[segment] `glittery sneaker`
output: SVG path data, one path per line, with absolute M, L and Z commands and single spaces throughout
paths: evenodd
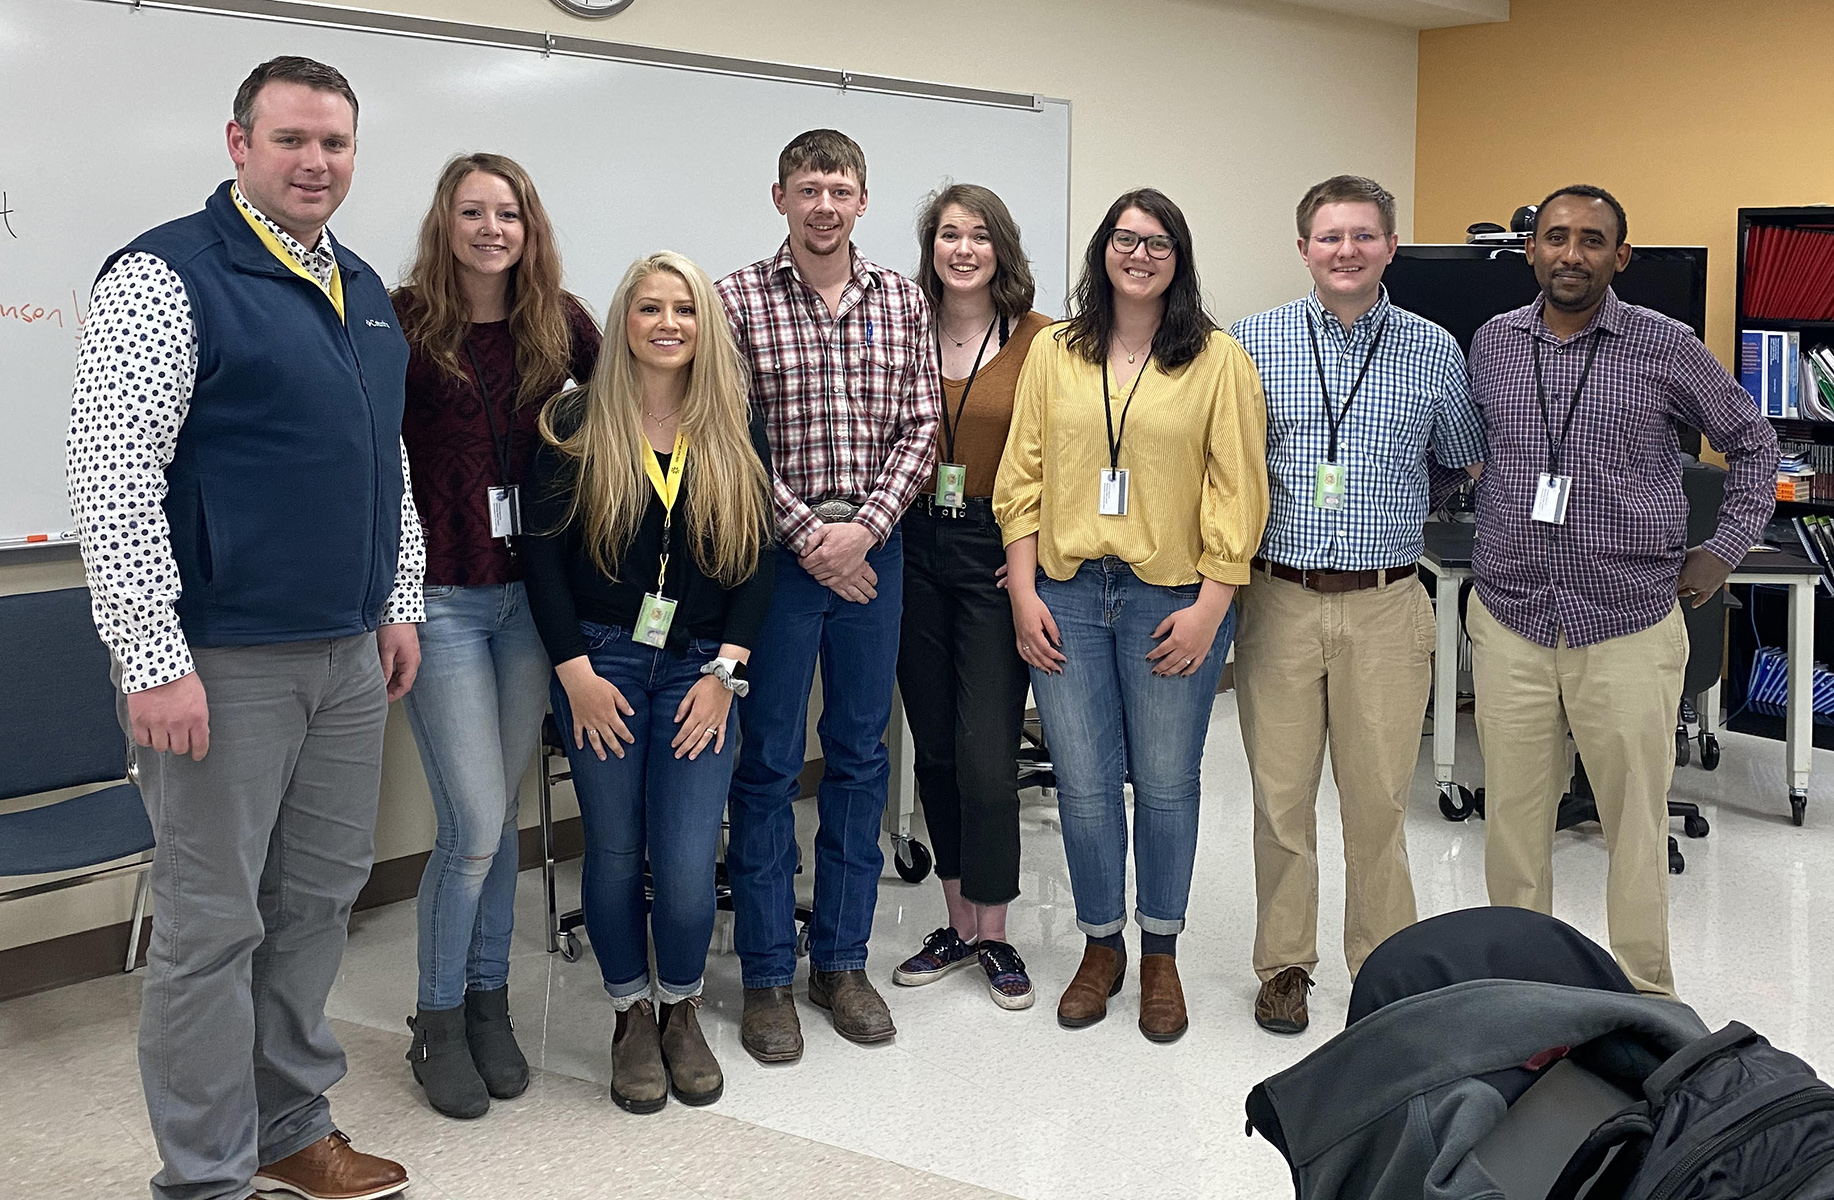
M 893 970 L 893 983 L 904 986 L 918 986 L 932 982 L 963 966 L 976 961 L 976 947 L 962 941 L 954 927 L 944 927 L 936 930 L 926 937 L 921 950 Z
M 1030 1008 L 1035 1000 L 1034 990 L 1021 957 L 1012 945 L 1003 941 L 983 940 L 978 945 L 978 959 L 986 975 L 991 996 L 995 1003 L 1005 1009 L 1016 1010 Z

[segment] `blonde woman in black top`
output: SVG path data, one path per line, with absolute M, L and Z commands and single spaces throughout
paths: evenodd
M 745 667 L 770 603 L 775 558 L 768 532 L 768 446 L 761 422 L 748 417 L 746 371 L 712 284 L 700 269 L 681 255 L 663 251 L 640 260 L 627 271 L 608 312 L 604 347 L 590 385 L 557 396 L 544 410 L 534 470 L 528 589 L 536 624 L 556 668 L 551 702 L 563 730 L 586 835 L 583 899 L 587 930 L 616 1011 L 611 1098 L 628 1112 L 656 1112 L 671 1089 L 684 1104 L 711 1104 L 723 1091 L 723 1077 L 695 1017 L 713 920 L 716 843 L 735 754 L 727 739 L 733 698 L 746 692 Z M 644 903 L 645 862 L 655 887 L 653 905 Z M 658 978 L 648 971 L 653 938 Z

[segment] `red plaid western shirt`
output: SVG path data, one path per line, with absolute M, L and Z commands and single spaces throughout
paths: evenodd
M 928 302 L 915 283 L 850 251 L 853 271 L 843 291 L 837 316 L 801 277 L 786 240 L 776 255 L 734 272 L 717 284 L 736 338 L 752 370 L 751 399 L 764 418 L 774 460 L 773 505 L 778 539 L 793 552 L 801 555 L 809 535 L 821 524 L 809 505 L 831 498 L 861 505 L 856 518 L 883 544 L 933 467 L 941 387 Z

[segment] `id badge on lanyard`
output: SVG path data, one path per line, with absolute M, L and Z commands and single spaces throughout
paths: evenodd
M 1534 521 L 1554 525 L 1564 525 L 1574 477 L 1545 473 L 1539 473 L 1530 517 Z
M 1099 470 L 1098 516 L 1124 516 L 1128 513 L 1129 490 L 1129 470 L 1118 466 L 1119 453 L 1131 404 L 1152 361 L 1150 355 L 1136 375 L 1124 405 L 1117 432 L 1112 413 L 1107 362 L 1105 357 L 1102 366 L 1104 413 L 1107 423 L 1108 447 L 1110 451 L 1110 467 Z
M 1344 506 L 1347 494 L 1347 472 L 1344 465 L 1331 462 L 1318 462 L 1315 468 L 1314 506 L 1323 510 L 1340 511 Z
M 662 595 L 669 561 L 673 508 L 679 493 L 687 449 L 686 434 L 678 430 L 667 477 L 663 475 L 654 455 L 645 446 L 644 461 L 650 481 L 665 508 L 656 589 L 643 597 L 633 635 L 633 641 L 659 649 L 666 648 L 678 602 Z
M 951 463 L 938 463 L 934 500 L 939 507 L 957 510 L 965 508 L 966 465 Z
M 511 484 L 487 487 L 487 507 L 489 516 L 491 538 L 508 538 L 520 535 L 523 531 L 519 500 L 519 485 Z

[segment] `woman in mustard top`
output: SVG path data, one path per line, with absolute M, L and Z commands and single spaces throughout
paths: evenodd
M 1005 543 L 1018 652 L 1027 662 L 1057 777 L 1060 815 L 1079 926 L 1087 937 L 1084 959 L 1058 1007 L 1058 1023 L 1073 1029 L 1100 1021 L 1125 976 L 1126 779 L 1133 783 L 1137 921 L 1141 928 L 1140 1030 L 1153 1041 L 1181 1037 L 1188 1020 L 1174 957 L 1195 863 L 1202 752 L 1216 688 L 1234 630 L 1234 589 L 1247 583 L 1268 511 L 1264 399 L 1252 359 L 1203 309 L 1188 224 L 1175 204 L 1156 189 L 1140 189 L 1117 199 L 1089 244 L 1070 320 L 1039 334 L 1025 363 L 993 500 Z

